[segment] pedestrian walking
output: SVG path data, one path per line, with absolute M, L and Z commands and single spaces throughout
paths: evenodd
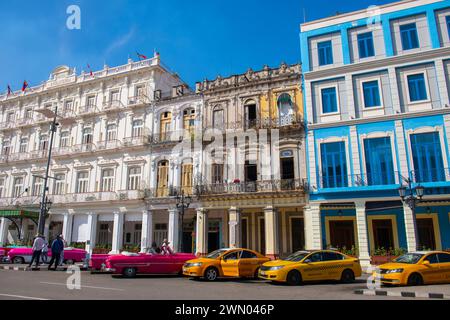
M 44 244 L 42 248 L 41 259 L 42 259 L 42 263 L 48 263 L 48 248 L 49 244 L 45 236 L 43 237 L 44 243 Z
M 64 248 L 64 244 L 59 234 L 56 239 L 52 242 L 51 249 L 52 253 L 52 257 L 49 264 L 48 269 L 49 270 L 50 270 L 54 262 L 55 265 L 54 270 L 56 270 L 58 266 L 60 259 L 62 251 L 63 253 Z
M 59 236 L 63 243 L 63 249 L 60 255 L 59 266 L 62 266 L 64 262 L 64 248 L 67 247 L 67 242 L 64 238 L 62 234 L 60 235 Z
M 29 265 L 29 267 L 31 267 L 33 263 L 34 262 L 35 262 L 35 266 L 36 268 L 39 267 L 42 251 L 44 244 L 45 243 L 43 238 L 42 235 L 38 234 L 37 234 L 33 242 L 32 251 L 33 252 L 31 261 Z

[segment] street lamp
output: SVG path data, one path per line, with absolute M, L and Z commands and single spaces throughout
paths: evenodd
M 184 214 L 186 209 L 188 209 L 192 201 L 192 199 L 190 195 L 185 196 L 183 191 L 182 190 L 181 195 L 177 194 L 176 199 L 176 205 L 177 209 L 181 209 L 181 220 L 180 235 L 180 239 L 179 252 L 183 252 L 183 238 L 184 234 L 183 230 L 184 222 Z
M 418 232 L 417 227 L 417 223 L 415 211 L 418 204 L 421 202 L 424 195 L 425 188 L 423 186 L 419 185 L 415 187 L 412 186 L 412 181 L 410 178 L 406 178 L 402 177 L 402 178 L 407 184 L 407 186 L 402 186 L 398 189 L 399 195 L 403 203 L 407 205 L 411 209 L 416 243 L 416 250 L 418 250 L 419 246 Z
M 58 114 L 58 107 L 56 104 L 54 112 L 47 108 L 36 110 L 36 112 L 40 113 L 44 116 L 49 119 L 53 119 L 50 126 L 51 135 L 48 150 L 46 172 L 44 178 L 43 176 L 44 182 L 42 196 L 40 204 L 40 210 L 38 224 L 38 233 L 43 235 L 45 231 L 45 221 L 46 215 L 50 207 L 51 203 L 47 198 L 48 184 L 48 179 L 52 179 L 52 177 L 49 177 L 49 173 L 51 162 L 51 158 L 54 136 L 57 131 L 57 127 L 61 124 L 57 122 Z M 62 119 L 61 123 L 66 124 L 73 123 L 73 121 L 66 119 Z

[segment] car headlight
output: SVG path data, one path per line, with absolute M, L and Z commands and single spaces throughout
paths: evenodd
M 196 262 L 198 263 L 192 263 L 186 264 L 186 267 L 198 267 L 202 266 L 202 263 L 200 262 Z
M 392 269 L 387 271 L 386 274 L 401 273 L 405 270 L 403 269 L 399 268 L 401 269 Z
M 283 264 L 282 266 L 277 266 L 271 267 L 270 266 L 269 271 L 275 271 L 280 270 L 285 267 Z

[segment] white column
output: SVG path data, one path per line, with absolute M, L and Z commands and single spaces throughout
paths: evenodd
M 447 83 L 445 73 L 445 68 L 443 64 L 443 60 L 439 59 L 438 59 L 434 61 L 435 65 L 437 80 L 438 85 L 439 87 L 439 91 L 441 99 L 441 103 L 442 107 L 449 103 L 449 97 L 446 84 Z
M 114 254 L 119 254 L 121 249 L 122 249 L 123 239 L 124 216 L 124 212 L 114 212 L 114 223 L 113 228 L 112 245 L 112 249 L 111 253 Z
M 63 222 L 63 226 L 62 230 L 63 238 L 68 242 L 66 243 L 71 243 L 72 241 L 72 233 L 73 219 L 73 215 L 68 213 L 65 213 L 64 215 Z
M 415 218 L 411 209 L 408 205 L 404 204 L 403 208 L 404 214 L 404 218 L 406 237 L 407 246 L 408 252 L 413 252 L 417 250 L 416 240 L 417 234 L 416 236 Z
M 310 204 L 310 206 L 305 207 L 304 216 L 305 240 L 305 246 L 306 250 L 322 250 L 322 234 L 321 223 L 320 204 Z
M 169 210 L 169 217 L 168 236 L 168 240 L 170 243 L 170 245 L 174 251 L 178 251 L 179 247 L 180 225 L 180 217 L 178 209 L 174 208 L 170 209 Z
M 9 221 L 5 218 L 0 218 L 0 246 L 4 246 L 7 242 L 8 230 L 9 225 Z
M 142 223 L 141 244 L 141 251 L 139 251 L 143 253 L 146 252 L 146 249 L 151 247 L 153 240 L 153 212 L 150 210 L 143 210 Z
M 232 206 L 229 210 L 229 244 L 232 249 L 234 247 L 239 248 L 241 245 L 241 214 L 238 208 Z
M 266 252 L 262 253 L 271 258 L 275 259 L 279 257 L 279 231 L 278 214 L 277 210 L 271 206 L 264 208 L 265 228 L 265 242 Z
M 408 176 L 407 150 L 407 147 L 405 143 L 405 136 L 404 131 L 403 124 L 401 120 L 396 120 L 395 123 L 396 145 L 397 143 L 399 161 L 400 165 L 400 172 L 404 177 Z M 397 181 L 395 182 L 399 183 L 402 181 Z
M 350 161 L 352 162 L 353 168 L 353 172 L 356 176 L 362 173 L 362 171 L 360 167 L 360 162 L 358 148 L 358 135 L 357 131 L 356 126 L 351 126 L 350 129 L 350 144 L 352 149 L 352 153 L 350 156 Z M 349 179 L 349 183 L 351 183 L 352 179 L 356 179 L 356 177 L 353 177 Z
M 88 216 L 88 241 L 90 241 L 86 244 L 86 248 L 85 250 L 90 254 L 92 254 L 92 252 L 95 247 L 96 243 L 97 229 L 97 225 L 98 217 L 96 213 L 89 213 Z
M 354 98 L 353 81 L 353 76 L 348 74 L 345 78 L 346 94 L 347 99 L 346 101 L 348 116 L 343 119 L 346 120 L 350 120 L 356 118 L 355 106 L 353 96 Z
M 208 254 L 208 234 L 209 230 L 208 225 L 208 220 L 207 211 L 202 208 L 198 208 L 200 209 L 197 209 L 196 230 L 196 255 L 201 256 Z
M 367 222 L 365 205 L 365 201 L 359 201 L 355 202 L 356 210 L 356 223 L 358 239 L 357 238 L 358 244 L 359 258 L 362 267 L 366 267 L 370 266 L 370 259 L 368 237 Z

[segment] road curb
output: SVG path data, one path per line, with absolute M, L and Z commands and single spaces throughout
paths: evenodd
M 30 268 L 27 266 L 0 266 L 1 271 L 2 270 L 17 271 L 48 271 L 47 267 L 39 268 Z M 69 267 L 67 266 L 63 267 L 59 267 L 56 271 L 67 271 Z M 83 271 L 88 271 L 89 269 L 85 267 L 80 267 L 80 270 Z
M 425 293 L 405 291 L 395 292 L 397 291 L 377 290 L 369 290 L 359 289 L 354 291 L 354 294 L 373 296 L 380 296 L 399 297 L 418 298 L 437 299 L 441 299 L 450 300 L 450 296 L 446 295 L 442 293 Z

